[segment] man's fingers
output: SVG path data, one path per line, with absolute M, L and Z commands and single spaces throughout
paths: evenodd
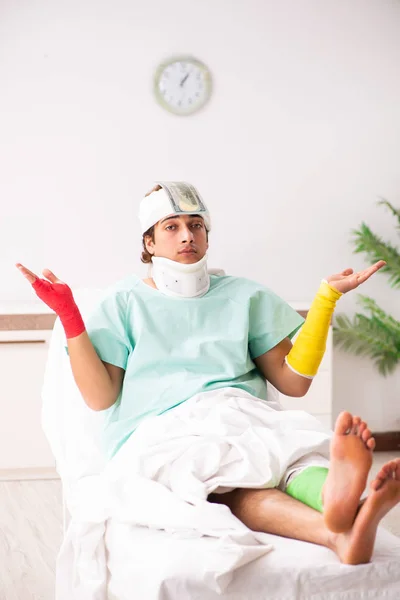
M 386 262 L 382 260 L 377 262 L 369 268 L 365 269 L 364 273 L 369 273 L 367 274 L 371 275 L 376 272 L 380 269 L 386 265 Z
M 340 280 L 347 276 L 352 274 L 353 273 L 353 269 L 351 268 L 349 268 L 337 274 L 332 275 L 328 278 L 328 282 L 331 281 L 335 281 Z
M 25 267 L 20 263 L 16 263 L 16 266 L 20 271 L 28 280 L 32 285 L 37 279 L 41 279 L 37 275 Z M 43 272 L 44 277 L 52 283 L 64 283 L 57 278 L 53 272 L 48 269 L 44 269 Z
M 327 279 L 328 283 L 330 281 L 334 281 L 343 279 L 343 272 L 341 273 L 335 274 L 328 277 Z
M 43 275 L 52 283 L 63 283 L 62 281 L 57 278 L 53 272 L 48 269 L 44 269 L 43 271 Z
M 386 263 L 385 261 L 379 261 L 373 265 L 372 266 L 357 274 L 357 280 L 361 283 L 365 281 L 380 269 L 387 264 Z
M 19 270 L 27 279 L 31 284 L 35 282 L 38 277 L 31 271 L 22 265 L 21 263 L 17 263 L 16 266 Z

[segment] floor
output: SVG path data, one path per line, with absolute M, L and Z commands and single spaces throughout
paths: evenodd
M 0 600 L 54 600 L 55 559 L 62 539 L 62 517 L 61 486 L 59 480 L 47 480 L 0 481 L 0 596 Z M 400 505 L 383 520 L 384 527 L 400 537 Z M 371 474 L 371 478 L 384 463 L 393 458 L 400 457 L 400 453 L 376 453 Z
M 59 480 L 32 480 L 28 481 L 0 481 L 0 565 L 0 600 L 54 600 L 55 559 L 62 540 L 61 486 Z

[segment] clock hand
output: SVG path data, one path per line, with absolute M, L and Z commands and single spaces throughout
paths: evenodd
M 181 87 L 183 87 L 184 84 L 188 78 L 190 74 L 191 73 L 187 73 L 183 80 L 181 81 L 180 86 Z

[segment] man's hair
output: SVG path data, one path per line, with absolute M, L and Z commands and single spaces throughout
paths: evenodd
M 143 249 L 141 256 L 141 261 L 146 264 L 152 263 L 152 255 L 148 251 L 146 247 L 145 241 L 146 237 L 151 237 L 152 242 L 155 243 L 155 224 L 147 230 L 147 231 L 143 233 L 142 241 Z M 145 197 L 149 196 L 152 192 L 160 190 L 162 187 L 158 184 L 145 194 Z M 208 242 L 208 232 L 206 229 L 206 236 Z
M 143 249 L 141 257 L 141 261 L 146 264 L 151 263 L 152 261 L 152 256 L 147 250 L 145 242 L 145 237 L 151 237 L 152 242 L 155 243 L 155 237 L 154 233 L 155 227 L 154 225 L 148 229 L 143 235 L 142 240 Z M 145 197 L 149 196 L 152 192 L 161 190 L 161 186 L 158 184 L 145 194 Z
M 146 236 L 150 236 L 154 244 L 155 239 L 154 230 L 155 230 L 155 226 L 154 225 L 148 229 L 143 235 L 142 241 L 143 249 L 141 256 L 141 261 L 146 264 L 151 263 L 152 261 L 152 256 L 148 251 L 146 247 L 145 240 Z

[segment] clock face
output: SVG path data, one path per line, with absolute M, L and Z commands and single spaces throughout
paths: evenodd
M 171 59 L 160 65 L 155 74 L 155 94 L 158 101 L 162 106 L 174 114 L 183 115 L 187 115 L 192 114 L 204 106 L 210 97 L 212 85 L 211 76 L 210 72 L 204 64 L 197 60 L 192 58 L 183 57 Z

